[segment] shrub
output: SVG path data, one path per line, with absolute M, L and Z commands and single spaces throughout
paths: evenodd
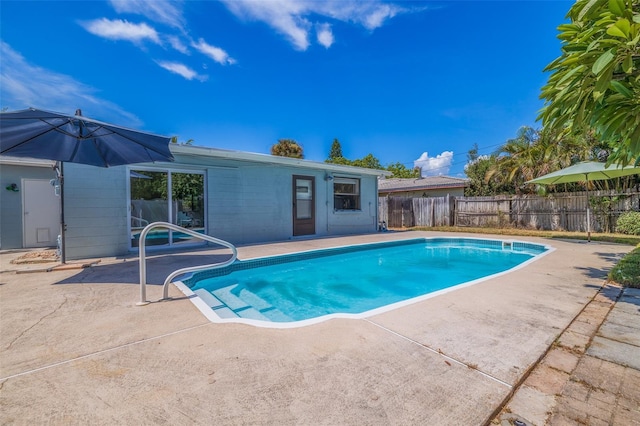
M 609 272 L 608 277 L 610 280 L 627 287 L 640 288 L 640 247 L 635 249 L 622 258 L 614 268 Z
M 618 219 L 616 225 L 616 232 L 631 235 L 640 235 L 640 212 L 626 212 L 621 215 Z

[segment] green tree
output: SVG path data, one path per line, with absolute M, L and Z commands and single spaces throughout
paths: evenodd
M 504 185 L 497 179 L 492 179 L 486 180 L 487 172 L 491 170 L 497 160 L 495 155 L 479 155 L 477 143 L 468 151 L 467 158 L 468 161 L 464 170 L 466 175 L 469 180 L 469 185 L 465 189 L 465 196 L 488 196 L 513 193 L 513 185 Z
M 411 169 L 408 168 L 400 162 L 396 162 L 387 166 L 386 170 L 393 173 L 392 178 L 420 178 L 421 174 L 421 171 L 419 167 L 415 167 Z
M 343 165 L 353 165 L 353 162 L 350 160 L 346 158 L 342 157 L 337 157 L 335 158 L 330 160 L 328 159 L 324 161 L 327 163 Z
M 343 155 L 341 145 L 338 139 L 334 138 L 329 154 L 328 158 L 327 158 L 326 162 L 331 163 L 335 160 L 339 158 L 343 158 Z
M 279 139 L 278 142 L 271 147 L 271 155 L 302 159 L 304 158 L 303 153 L 303 148 L 295 140 L 291 139 Z
M 358 167 L 383 170 L 384 168 L 379 161 L 374 155 L 370 153 L 361 159 L 353 160 L 351 165 Z
M 563 43 L 561 56 L 548 65 L 544 71 L 552 71 L 547 83 L 542 89 L 541 98 L 545 100 L 545 105 L 540 115 L 545 128 L 581 136 L 593 128 L 601 140 L 611 143 L 613 148 L 608 161 L 617 161 L 623 164 L 640 163 L 640 2 L 636 0 L 577 0 L 568 12 L 571 22 L 557 27 L 560 32 L 558 37 Z
M 370 153 L 361 159 L 349 160 L 343 156 L 341 144 L 336 137 L 333 141 L 329 154 L 325 162 L 328 163 L 375 169 L 385 170 L 377 157 Z M 416 177 L 420 177 L 420 170 L 416 169 L 408 170 L 405 166 L 398 162 L 387 167 L 386 169 L 392 172 L 394 177 L 402 177 L 407 178 Z
M 345 165 L 352 165 L 352 161 L 344 157 L 343 156 L 341 145 L 338 139 L 336 137 L 332 144 L 328 157 L 325 161 L 327 163 Z

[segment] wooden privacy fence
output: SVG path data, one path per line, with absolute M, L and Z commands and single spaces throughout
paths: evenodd
M 548 196 L 529 195 L 484 197 L 456 197 L 452 196 L 423 198 L 383 197 L 379 198 L 379 220 L 392 228 L 424 226 L 513 227 L 545 230 L 586 231 L 586 213 L 587 201 L 585 192 L 552 194 Z M 640 192 L 630 190 L 625 192 L 603 191 L 589 192 L 591 208 L 591 229 L 595 232 L 614 232 L 617 219 L 625 211 L 640 211 Z
M 448 195 L 444 197 L 424 197 L 417 198 L 395 197 L 380 197 L 378 202 L 379 208 L 379 217 L 381 222 L 385 222 L 387 226 L 396 228 L 420 226 L 430 227 L 435 226 L 454 226 L 452 213 L 454 210 L 454 204 L 455 197 Z

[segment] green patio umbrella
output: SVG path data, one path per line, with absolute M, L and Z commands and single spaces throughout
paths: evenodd
M 586 182 L 587 211 L 587 227 L 588 241 L 590 241 L 590 213 L 588 189 L 588 182 L 595 180 L 606 180 L 629 175 L 640 174 L 640 167 L 629 166 L 624 167 L 614 164 L 607 166 L 606 163 L 594 162 L 581 162 L 560 170 L 539 177 L 526 182 L 547 185 L 576 182 Z

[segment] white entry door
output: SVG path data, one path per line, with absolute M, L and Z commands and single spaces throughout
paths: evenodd
M 23 203 L 23 242 L 25 248 L 40 247 L 53 247 L 57 245 L 57 237 L 60 232 L 60 197 L 55 195 L 54 187 L 51 185 L 49 180 L 22 179 Z

